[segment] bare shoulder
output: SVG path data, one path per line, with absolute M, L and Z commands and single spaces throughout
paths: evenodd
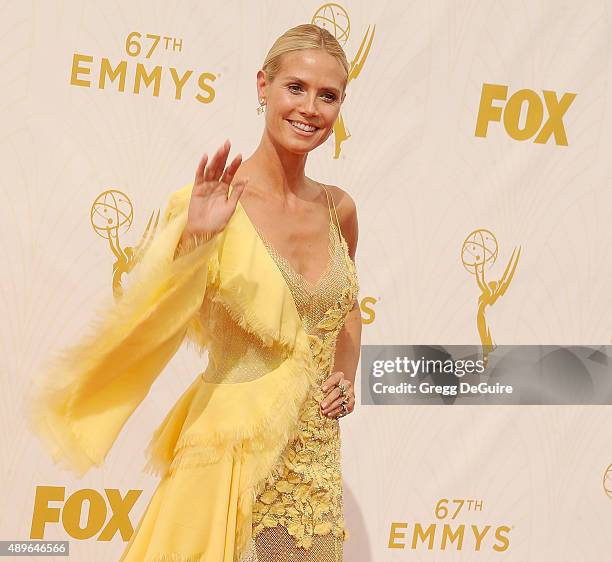
M 339 187 L 334 185 L 328 185 L 329 191 L 335 206 L 341 230 L 349 248 L 349 254 L 353 260 L 355 255 L 358 237 L 358 229 L 357 210 L 355 201 L 346 191 Z
M 356 216 L 356 205 L 354 200 L 348 192 L 337 186 L 333 185 L 328 185 L 330 194 L 333 198 L 337 213 L 342 226 L 343 220 L 352 220 L 353 216 Z

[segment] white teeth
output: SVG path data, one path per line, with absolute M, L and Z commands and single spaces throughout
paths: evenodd
M 311 132 L 317 129 L 315 128 L 317 127 L 307 125 L 297 122 L 293 121 L 289 121 L 293 126 L 307 132 Z

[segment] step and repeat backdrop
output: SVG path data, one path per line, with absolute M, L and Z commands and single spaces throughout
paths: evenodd
M 345 515 L 349 532 L 344 559 L 358 562 L 451 561 L 600 561 L 612 558 L 612 411 L 610 404 L 612 161 L 612 18 L 608 2 L 364 2 L 173 2 L 159 0 L 143 2 L 41 1 L 4 4 L 0 24 L 4 47 L 0 60 L 1 237 L 3 253 L 1 378 L 2 463 L 0 541 L 69 540 L 71 560 L 100 562 L 119 559 L 159 480 L 143 472 L 144 450 L 155 428 L 205 363 L 188 345 L 178 352 L 125 427 L 103 466 L 79 478 L 55 465 L 25 423 L 24 398 L 51 355 L 81 337 L 103 299 L 117 296 L 170 193 L 192 180 L 199 158 L 229 138 L 234 153 L 252 154 L 261 136 L 265 119 L 257 113 L 256 73 L 276 37 L 299 23 L 316 23 L 337 36 L 351 64 L 347 96 L 331 137 L 308 157 L 307 175 L 345 189 L 357 203 L 359 226 L 357 257 L 364 346 L 356 386 L 358 402 L 354 413 L 341 420 Z M 442 391 L 420 376 L 388 380 L 393 356 L 475 358 L 512 373 L 527 345 L 540 378 L 530 394 L 492 402 Z M 493 379 L 455 385 L 457 393 L 503 395 L 503 385 Z M 549 395 L 560 373 L 565 391 Z M 558 351 L 562 360 L 546 363 L 541 357 Z

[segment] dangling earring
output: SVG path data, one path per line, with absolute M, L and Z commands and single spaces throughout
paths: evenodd
M 258 115 L 264 112 L 265 108 L 265 100 L 263 97 L 259 99 L 259 106 L 257 109 L 257 113 Z

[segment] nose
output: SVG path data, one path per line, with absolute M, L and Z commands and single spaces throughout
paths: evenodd
M 314 94 L 309 94 L 304 97 L 304 102 L 301 109 L 302 113 L 306 115 L 314 115 L 318 114 L 318 111 L 316 103 L 316 93 L 312 93 Z

